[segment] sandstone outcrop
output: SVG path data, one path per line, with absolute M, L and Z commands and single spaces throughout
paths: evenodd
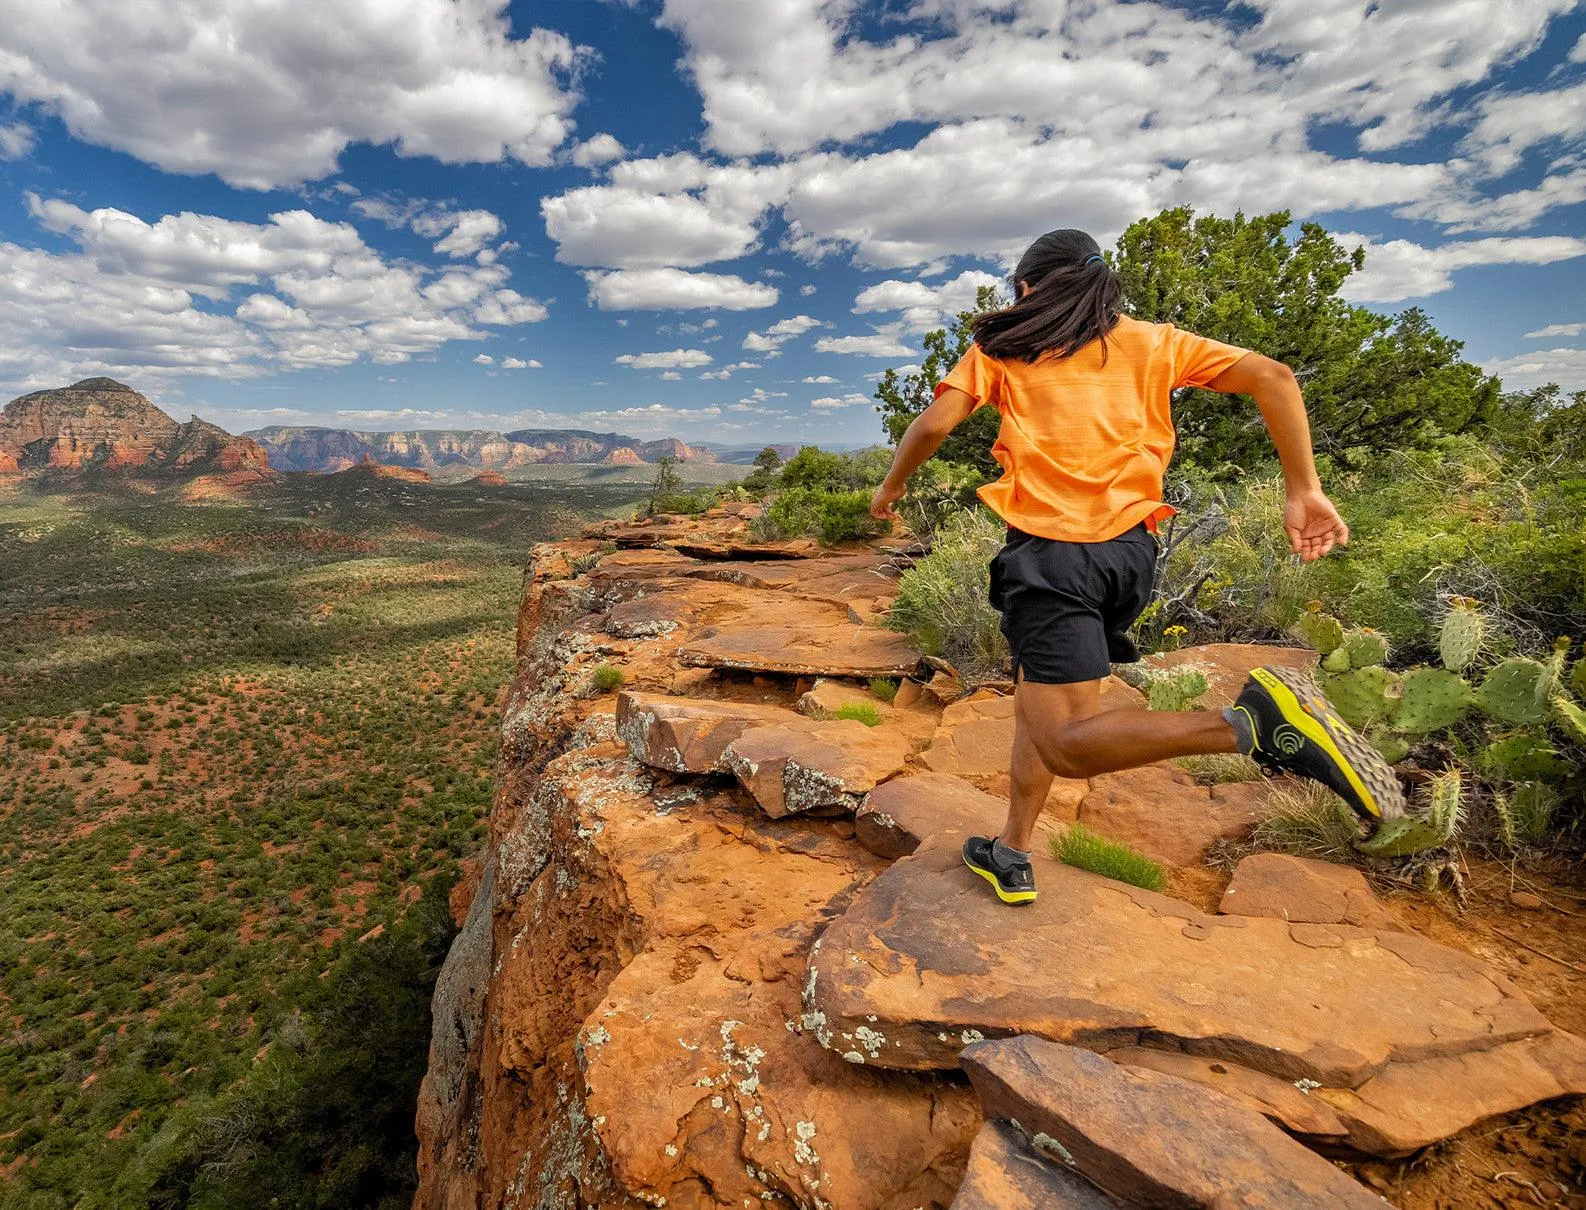
M 536 548 L 519 619 L 519 669 L 503 713 L 501 774 L 485 852 L 451 905 L 465 920 L 437 984 L 430 1062 L 418 1110 L 420 1207 L 724 1207 L 766 1203 L 822 1210 L 1101 1205 L 1102 1193 L 1034 1141 L 1078 1139 L 1199 1205 L 1192 1124 L 1180 1118 L 1156 1148 L 1186 1165 L 1167 1173 L 1117 1140 L 1158 1105 L 1217 1104 L 1218 1156 L 1267 1155 L 1270 1179 L 1322 1179 L 1305 1149 L 1265 1123 L 1327 1151 L 1403 1154 L 1493 1114 L 1586 1087 L 1578 1043 L 1480 962 L 1383 923 L 1347 882 L 1325 870 L 1243 872 L 1252 910 L 1238 915 L 1239 891 L 1219 915 L 1055 864 L 1036 845 L 1041 900 L 1017 913 L 994 902 L 959 860 L 964 830 L 992 831 L 1005 809 L 1010 699 L 989 691 L 947 708 L 921 685 L 936 674 L 899 635 L 851 619 L 855 602 L 890 602 L 901 558 L 897 543 L 827 551 L 755 544 L 740 515 L 598 526 L 586 538 Z M 1111 1099 L 1106 1123 L 1024 1093 L 1016 1130 L 983 1077 L 972 1089 L 958 1062 L 977 1041 L 1028 1034 L 1092 1052 L 1064 1059 Z M 1127 799 L 1103 777 L 1073 784 L 1049 801 L 1043 832 L 1090 813 L 1099 826 L 1148 828 L 1152 808 L 1176 827 L 1219 803 L 1168 765 Z M 1360 1193 L 1341 1172 L 1321 1203 L 1347 1205 Z M 594 668 L 621 668 L 621 693 L 592 691 Z M 907 678 L 890 705 L 868 689 L 880 675 Z M 845 705 L 870 705 L 879 726 L 832 716 Z M 1118 686 L 1108 702 L 1139 707 L 1138 693 Z
M 214 477 L 217 484 L 240 488 L 272 478 L 264 448 L 246 437 L 237 437 L 196 416 L 180 424 L 133 389 L 112 379 L 100 377 L 82 380 L 67 387 L 30 393 L 12 400 L 0 415 L 0 473 L 33 473 L 62 478 L 76 478 L 89 473 L 129 476 L 161 475 L 182 479 L 202 475 Z
M 620 451 L 625 457 L 611 460 L 639 464 L 667 456 L 682 462 L 711 463 L 716 459 L 709 451 L 693 449 L 674 438 L 643 441 L 613 433 L 604 434 L 578 430 L 521 430 L 505 433 L 489 430 L 423 430 L 372 432 L 309 426 L 270 426 L 248 434 L 269 452 L 272 463 L 282 470 L 333 473 L 355 464 L 365 456 L 382 463 L 432 471 L 464 466 L 504 472 L 541 463 L 599 464 Z

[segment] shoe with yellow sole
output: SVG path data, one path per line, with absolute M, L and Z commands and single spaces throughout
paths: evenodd
M 993 853 L 993 839 L 971 835 L 963 845 L 963 857 L 966 865 L 990 883 L 1001 901 L 1013 905 L 1031 904 L 1037 897 L 1032 868 L 1028 862 L 1005 864 L 996 860 Z
M 1254 670 L 1229 713 L 1243 713 L 1255 744 L 1248 754 L 1269 769 L 1293 773 L 1322 783 L 1339 795 L 1363 820 L 1374 826 L 1399 818 L 1404 812 L 1404 796 L 1396 775 L 1374 746 L 1343 721 L 1310 677 L 1290 669 L 1265 667 Z

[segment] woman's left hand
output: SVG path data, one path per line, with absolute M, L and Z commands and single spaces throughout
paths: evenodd
M 870 513 L 875 519 L 888 521 L 899 519 L 892 506 L 905 495 L 905 487 L 891 487 L 885 482 L 875 489 L 870 506 Z

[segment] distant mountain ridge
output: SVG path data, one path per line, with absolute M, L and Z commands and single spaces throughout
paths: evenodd
M 110 378 L 93 376 L 65 387 L 33 392 L 13 399 L 0 414 L 0 475 L 31 475 L 74 480 L 88 475 L 181 477 L 220 476 L 234 484 L 262 481 L 272 476 L 265 449 L 246 437 L 235 436 L 196 416 L 180 424 L 131 387 Z
M 458 467 L 504 472 L 536 464 L 585 464 L 634 465 L 652 463 L 664 456 L 685 462 L 712 463 L 717 459 L 709 451 L 693 448 L 675 437 L 644 441 L 618 434 L 575 430 L 523 429 L 505 433 L 489 430 L 449 430 L 363 431 L 312 426 L 271 426 L 246 433 L 268 453 L 271 465 L 281 470 L 326 473 L 344 470 L 367 458 L 388 465 L 430 470 Z

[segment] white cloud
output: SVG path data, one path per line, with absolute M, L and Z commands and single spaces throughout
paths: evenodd
M 412 225 L 416 233 L 431 239 L 448 231 L 434 246 L 434 251 L 455 258 L 466 257 L 477 253 L 504 231 L 504 224 L 498 216 L 488 210 L 471 210 L 459 212 L 443 212 L 416 217 Z
M 31 151 L 36 141 L 35 131 L 25 123 L 17 122 L 9 124 L 0 124 L 0 161 L 20 159 Z
M 901 324 L 889 324 L 875 329 L 871 334 L 818 338 L 815 344 L 816 351 L 823 352 L 878 357 L 912 357 L 918 353 L 902 343 Z
M 947 317 L 975 309 L 978 290 L 988 287 L 1006 290 L 1006 279 L 982 271 L 971 270 L 961 273 L 957 278 L 932 286 L 921 281 L 887 280 L 868 287 L 855 298 L 854 313 L 901 311 L 904 327 L 913 332 L 924 332 L 940 326 Z
M 615 363 L 635 369 L 663 369 L 696 368 L 711 364 L 713 359 L 708 353 L 697 349 L 679 349 L 671 351 L 621 355 L 614 359 Z
M 1450 234 L 1478 231 L 1514 231 L 1528 228 L 1549 211 L 1586 201 L 1586 167 L 1576 167 L 1565 171 L 1549 173 L 1536 186 L 1494 196 L 1485 196 L 1472 185 L 1455 192 L 1437 194 L 1427 199 L 1402 207 L 1398 213 L 1407 217 L 1430 218 L 1443 225 Z
M 1579 335 L 1586 330 L 1586 323 L 1570 323 L 1550 324 L 1540 329 L 1524 333 L 1526 339 L 1542 339 L 1554 337 L 1571 337 Z
M 672 370 L 668 370 L 663 372 L 660 376 L 661 380 L 672 381 L 680 381 L 683 377 L 678 371 Z M 702 375 L 702 377 L 707 377 L 710 375 Z
M 762 332 L 749 332 L 741 343 L 744 349 L 773 356 L 778 355 L 782 344 L 822 325 L 820 320 L 801 314 L 777 321 Z
M 728 365 L 713 371 L 707 371 L 700 374 L 699 379 L 708 380 L 724 381 L 730 379 L 734 373 L 742 370 L 763 368 L 759 363 L 745 361 Z
M 674 268 L 647 269 L 585 272 L 590 301 L 603 310 L 720 309 L 739 311 L 772 306 L 779 300 L 777 288 L 759 283 L 752 283 L 733 275 L 688 272 Z
M 1462 149 L 1477 157 L 1487 170 L 1495 174 L 1507 172 L 1516 166 L 1522 154 L 1531 147 L 1551 141 L 1577 146 L 1586 141 L 1586 81 L 1561 89 L 1524 92 L 1496 92 L 1479 101 L 1480 118 L 1461 144 Z
M 1551 383 L 1557 383 L 1568 391 L 1586 389 L 1586 348 L 1556 348 L 1490 360 L 1482 364 L 1482 370 L 1500 376 L 1505 390 L 1524 390 Z
M 622 144 L 614 137 L 608 133 L 600 133 L 578 144 L 574 149 L 571 157 L 574 164 L 580 167 L 595 168 L 623 158 L 627 153 Z
M 799 292 L 801 296 L 806 297 L 814 295 L 817 291 L 817 287 L 813 284 L 806 284 L 801 286 Z
M 474 364 L 489 366 L 494 364 L 494 360 L 492 356 L 482 353 L 475 356 L 473 359 Z
M 522 359 L 515 357 L 504 357 L 501 363 L 502 369 L 543 368 L 542 363 L 535 359 Z
M 829 375 L 805 376 L 801 381 L 806 384 L 836 384 L 839 380 Z
M 433 156 L 447 163 L 518 161 L 544 165 L 571 131 L 570 113 L 579 98 L 571 79 L 585 55 L 561 34 L 541 29 L 512 39 L 504 0 L 339 0 L 334 4 L 277 3 L 270 0 L 162 0 L 155 21 L 144 6 L 52 3 L 42 10 L 36 0 L 0 0 L 0 28 L 6 28 L 6 54 L 0 57 L 0 88 L 58 114 L 78 139 L 122 150 L 172 173 L 216 173 L 235 187 L 281 188 L 328 175 L 348 143 L 392 144 L 400 156 Z
M 869 397 L 860 393 L 850 393 L 840 397 L 832 396 L 817 398 L 811 401 L 810 407 L 813 411 L 828 412 L 844 408 L 867 404 L 871 402 Z
M 433 351 L 450 341 L 482 338 L 482 325 L 513 325 L 545 319 L 546 307 L 503 286 L 508 272 L 499 266 L 387 262 L 349 224 L 324 221 L 305 210 L 279 211 L 260 224 L 189 212 L 149 221 L 108 207 L 90 211 L 65 202 L 28 195 L 29 212 L 43 227 L 74 240 L 78 253 L 50 253 L 0 244 L 0 272 L 9 287 L 0 302 L 0 381 L 48 385 L 69 374 L 110 373 L 246 377 L 274 370 L 347 365 L 364 358 L 387 365 Z
M 1366 245 L 1365 268 L 1346 279 L 1340 293 L 1355 302 L 1395 302 L 1439 293 L 1453 287 L 1452 273 L 1465 267 L 1505 264 L 1547 264 L 1586 255 L 1586 240 L 1570 237 L 1501 237 L 1449 242 L 1432 249 L 1401 238 L 1376 244 L 1370 237 L 1346 232 L 1335 237 L 1346 246 Z

